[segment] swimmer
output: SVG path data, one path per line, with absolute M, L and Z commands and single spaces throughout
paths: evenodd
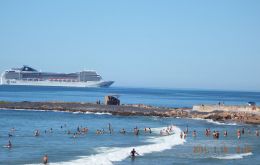
M 241 136 L 241 134 L 240 129 L 237 130 L 237 136 L 239 140 Z
M 208 136 L 208 129 L 206 128 L 205 132 L 205 136 Z
M 151 135 L 152 131 L 151 128 L 149 128 L 149 132 Z
M 10 140 L 9 140 L 7 145 L 5 146 L 8 148 L 12 148 L 12 144 Z
M 40 134 L 39 130 L 37 130 L 34 132 L 34 136 L 39 136 Z
M 133 149 L 130 154 L 131 154 L 132 159 L 133 158 L 137 155 L 140 155 L 135 151 L 134 147 Z
M 227 135 L 227 131 L 225 129 L 224 134 L 225 138 Z
M 196 137 L 197 135 L 196 130 L 194 130 L 192 134 L 193 137 Z
M 138 128 L 135 132 L 135 135 L 139 135 L 139 130 Z
M 256 130 L 256 136 L 259 136 L 259 130 Z
M 15 127 L 11 128 L 11 130 L 9 131 L 14 132 L 17 130 L 14 128 Z
M 126 132 L 124 128 L 122 128 L 120 132 L 121 134 L 125 134 Z
M 48 162 L 48 157 L 46 153 L 43 158 L 43 164 L 47 164 Z
M 216 139 L 219 139 L 219 131 L 216 131 Z
M 112 134 L 112 127 L 110 123 L 109 122 L 108 129 L 110 134 Z
M 213 138 L 216 138 L 216 131 L 214 130 L 212 134 Z
M 136 136 L 139 135 L 139 130 L 136 126 L 136 128 L 134 128 L 134 133 Z
M 11 133 L 8 133 L 9 138 L 13 136 Z
M 248 127 L 248 134 L 251 134 L 251 131 Z
M 180 133 L 180 137 L 182 140 L 183 136 L 183 132 Z
M 187 135 L 188 134 L 184 132 L 184 137 L 183 135 L 184 139 L 186 139 Z

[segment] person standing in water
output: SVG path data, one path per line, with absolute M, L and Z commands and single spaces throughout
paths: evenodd
M 5 146 L 10 149 L 11 147 L 12 149 L 12 144 L 10 140 L 9 140 L 7 145 Z
M 134 147 L 133 150 L 131 152 L 131 156 L 133 159 L 136 155 L 140 155 L 135 151 Z
M 46 153 L 43 158 L 43 164 L 47 164 L 48 162 L 48 157 Z
M 112 128 L 110 122 L 108 126 L 109 132 L 111 135 L 112 133 Z
M 224 133 L 224 137 L 227 137 L 227 131 L 225 129 Z
M 241 132 L 239 128 L 237 131 L 237 136 L 239 140 L 241 136 Z
M 192 134 L 193 137 L 196 137 L 197 135 L 196 130 L 194 130 Z
M 188 128 L 188 124 L 186 127 L 186 134 L 188 134 L 189 129 Z

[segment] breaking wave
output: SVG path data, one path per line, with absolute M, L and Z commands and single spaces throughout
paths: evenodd
M 211 119 L 205 119 L 197 118 L 193 118 L 194 120 L 198 120 L 207 121 L 208 123 L 212 123 L 218 125 L 231 125 L 234 126 L 239 124 L 236 123 L 231 123 L 221 122 L 215 121 Z
M 230 154 L 223 156 L 217 156 L 212 158 L 227 160 L 226 159 L 228 160 L 229 159 L 242 159 L 246 156 L 249 156 L 254 154 L 251 152 L 248 153 L 236 154 Z
M 67 165 L 76 164 L 83 165 L 81 164 L 98 165 L 109 165 L 113 164 L 113 162 L 121 161 L 129 157 L 130 155 L 130 151 L 134 148 L 140 155 L 141 156 L 151 153 L 156 152 L 161 152 L 165 150 L 170 149 L 175 146 L 178 145 L 182 144 L 186 141 L 185 140 L 180 138 L 181 129 L 177 127 L 173 126 L 173 128 L 174 134 L 167 136 L 163 136 L 151 138 L 149 138 L 146 142 L 152 143 L 146 145 L 127 147 L 121 148 L 117 147 L 111 148 L 102 147 L 97 149 L 98 153 L 93 155 L 80 157 L 79 159 L 74 160 L 67 162 L 49 163 L 52 165 L 60 164 Z M 158 133 L 164 128 L 153 128 L 154 132 Z

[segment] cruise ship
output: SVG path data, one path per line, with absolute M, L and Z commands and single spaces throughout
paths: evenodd
M 4 71 L 1 76 L 1 85 L 19 85 L 40 86 L 52 86 L 73 87 L 107 87 L 111 86 L 114 82 L 115 81 L 104 81 L 100 75 L 98 75 L 96 71 L 83 71 L 72 73 L 59 73 L 41 72 L 29 66 L 24 65 L 23 67 L 19 68 L 13 68 L 9 70 Z

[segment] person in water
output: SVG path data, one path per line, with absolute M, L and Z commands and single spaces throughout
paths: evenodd
M 47 164 L 48 162 L 48 157 L 46 153 L 43 158 L 43 164 Z
M 135 151 L 134 147 L 133 150 L 131 152 L 131 156 L 132 158 L 136 156 L 136 155 L 140 155 Z
M 9 140 L 7 145 L 5 146 L 8 148 L 12 148 L 12 144 L 10 140 Z
M 241 137 L 241 132 L 239 128 L 237 131 L 237 136 L 239 140 Z
M 224 136 L 227 137 L 227 134 L 228 136 L 226 129 L 224 132 Z
M 194 130 L 192 134 L 193 137 L 196 137 L 197 135 L 196 130 Z

